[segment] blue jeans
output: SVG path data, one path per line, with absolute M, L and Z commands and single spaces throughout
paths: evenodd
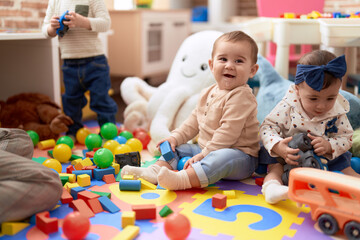
M 192 165 L 200 181 L 201 187 L 205 187 L 220 180 L 220 179 L 239 180 L 244 179 L 251 176 L 251 174 L 255 171 L 258 162 L 257 158 L 244 153 L 241 150 L 229 148 L 224 148 L 226 149 L 221 149 L 211 152 L 205 157 L 200 161 L 193 164 Z M 179 160 L 183 157 L 187 156 L 191 157 L 201 152 L 201 149 L 198 144 L 183 144 L 177 147 L 176 146 L 175 156 L 172 160 L 168 161 L 173 169 L 177 169 L 177 165 Z M 165 161 L 163 157 L 160 157 L 159 160 Z
M 65 114 L 72 118 L 74 124 L 69 127 L 68 135 L 75 135 L 78 130 L 83 127 L 82 120 L 82 108 L 87 104 L 87 100 L 84 94 L 88 89 L 90 92 L 90 108 L 96 113 L 99 126 L 101 126 L 107 122 L 116 123 L 115 115 L 117 111 L 117 103 L 107 94 L 111 86 L 111 82 L 109 72 L 109 68 L 106 57 L 103 55 L 100 56 L 77 59 L 65 59 L 62 67 L 65 90 L 65 92 L 62 96 L 63 109 Z

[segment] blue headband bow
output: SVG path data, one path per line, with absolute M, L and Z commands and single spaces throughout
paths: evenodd
M 335 77 L 340 79 L 345 75 L 347 68 L 345 59 L 345 55 L 336 58 L 332 60 L 326 65 L 319 66 L 311 65 L 306 65 L 298 64 L 295 79 L 295 84 L 298 84 L 304 81 L 313 89 L 317 91 L 321 90 L 323 86 L 324 76 L 324 71 L 329 73 Z

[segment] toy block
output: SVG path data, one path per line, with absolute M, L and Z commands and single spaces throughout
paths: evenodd
M 81 187 L 77 184 L 79 183 L 71 183 L 67 182 L 64 186 L 68 191 L 70 193 L 72 188 L 79 187 Z
M 76 175 L 75 174 L 65 173 L 59 173 L 60 178 L 62 176 L 68 176 L 69 177 L 68 182 L 71 183 L 75 183 L 76 181 Z
M 102 181 L 103 176 L 109 174 L 114 174 L 115 176 L 115 169 L 112 167 L 108 167 L 110 168 L 101 169 L 97 168 L 93 170 L 94 177 L 95 179 L 100 181 L 101 179 Z
M 113 162 L 111 166 L 115 169 L 115 174 L 118 174 L 120 171 L 120 165 L 117 163 Z
M 115 236 L 112 240 L 124 240 L 124 239 L 128 240 L 132 240 L 138 236 L 140 229 L 138 226 L 129 225 L 125 227 L 119 234 Z
M 104 175 L 102 180 L 107 184 L 113 183 L 117 181 L 115 181 L 115 176 L 112 174 L 107 174 L 109 175 Z
M 85 201 L 86 203 L 92 211 L 96 214 L 104 211 L 102 206 L 99 200 L 97 199 L 99 198 L 92 198 L 94 199 L 89 199 Z
M 124 211 L 122 214 L 122 228 L 124 228 L 129 225 L 135 225 L 135 218 L 136 220 L 135 215 L 137 214 L 133 211 Z
M 255 182 L 258 186 L 262 186 L 264 181 L 264 177 L 257 177 L 259 178 L 255 178 Z
M 147 219 L 156 219 L 156 205 L 154 204 L 143 204 L 141 205 L 132 205 L 132 209 L 136 214 L 136 220 Z
M 94 153 L 95 152 L 103 147 L 99 147 L 97 148 L 93 148 Z
M 76 175 L 76 176 L 84 174 L 86 174 L 90 176 L 91 179 L 92 177 L 92 171 L 90 170 L 74 170 L 72 173 Z
M 81 174 L 83 175 L 79 175 L 77 176 L 77 180 L 78 184 L 82 187 L 89 186 L 91 185 L 91 179 L 89 175 L 87 174 Z
M 72 171 L 75 170 L 73 166 L 74 165 L 68 165 L 70 166 L 66 167 L 66 173 L 72 174 Z
M 95 153 L 94 149 L 93 151 L 90 151 L 86 152 L 85 156 L 88 158 L 93 158 Z
M 236 194 L 234 190 L 226 190 L 222 192 L 224 193 L 223 194 L 227 196 L 227 199 L 235 199 L 236 198 Z
M 82 170 L 84 166 L 83 166 L 82 162 L 77 162 L 74 166 L 75 169 L 78 170 Z
M 30 225 L 30 223 L 18 222 L 3 222 L 1 225 L 2 234 L 7 235 L 11 235 L 11 236 L 16 234 Z
M 227 197 L 226 195 L 220 194 L 215 194 L 214 196 L 213 194 L 212 201 L 212 207 L 222 209 L 226 207 Z
M 139 152 L 131 152 L 127 153 L 121 154 L 116 154 L 115 157 L 115 161 L 120 165 L 120 169 L 121 169 L 126 165 L 135 166 L 140 167 L 141 165 L 141 156 Z
M 161 217 L 165 217 L 174 212 L 166 205 L 160 210 L 159 214 Z
M 162 187 L 158 184 L 156 188 L 156 189 L 161 190 L 166 190 L 166 189 Z
M 141 181 L 139 180 L 120 180 L 119 183 L 119 187 L 120 191 L 140 191 L 141 189 Z
M 37 145 L 37 147 L 41 150 L 49 149 L 55 147 L 56 143 L 54 139 L 47 139 L 49 140 L 44 140 L 39 142 Z
M 44 211 L 36 214 L 36 225 L 38 229 L 39 229 L 46 234 L 48 234 L 59 231 L 58 230 L 58 219 L 56 218 L 50 218 L 50 215 L 48 211 Z
M 94 193 L 89 191 L 81 191 L 83 192 L 79 192 L 77 196 L 78 196 L 78 199 L 83 199 L 85 201 L 92 199 L 95 199 L 100 197 L 100 195 Z
M 71 161 L 71 165 L 75 166 L 76 164 L 82 161 L 82 159 L 76 159 Z
M 104 210 L 105 210 L 109 212 L 114 213 L 120 211 L 120 210 L 110 199 L 105 196 L 102 196 L 97 199 L 101 202 L 100 203 Z
M 132 175 L 125 175 L 121 178 L 124 180 L 134 180 L 134 176 Z
M 86 158 L 81 161 L 81 162 L 84 167 L 87 166 L 93 166 L 94 165 L 90 158 L 88 157 L 86 157 Z
M 173 151 L 172 151 L 170 143 L 167 141 L 166 141 L 160 144 L 160 151 L 163 157 L 166 161 L 168 161 L 174 158 L 175 156 Z
M 73 198 L 66 188 L 63 188 L 63 190 L 62 194 L 61 199 L 60 198 L 62 204 L 64 204 L 69 203 L 73 201 Z
M 69 176 L 59 176 L 63 186 L 69 181 Z
M 141 181 L 141 186 L 146 189 L 148 189 L 155 190 L 157 186 L 151 183 L 144 179 L 140 178 L 137 179 Z
M 94 165 L 91 166 L 86 166 L 82 169 L 85 170 L 91 170 L 92 171 L 98 167 Z M 92 175 L 93 175 L 93 174 L 92 173 Z
M 71 161 L 74 160 L 78 159 L 82 159 L 82 157 L 77 155 L 72 154 L 70 159 Z
M 80 187 L 77 187 L 71 188 L 70 192 L 71 196 L 75 199 L 74 200 L 78 199 L 78 193 L 82 191 L 85 191 L 86 189 L 82 187 L 78 186 Z
M 85 216 L 89 218 L 93 217 L 95 216 L 94 212 L 90 209 L 83 199 L 76 199 L 78 200 L 73 200 L 70 204 L 69 202 L 69 207 L 71 207 L 74 211 L 78 211 Z

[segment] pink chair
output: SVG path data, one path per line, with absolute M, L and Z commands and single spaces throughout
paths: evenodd
M 257 6 L 258 16 L 263 17 L 278 17 L 286 12 L 292 12 L 296 14 L 307 14 L 313 11 L 323 12 L 324 4 L 324 0 L 301 0 L 303 1 L 295 0 L 257 0 Z M 289 51 L 290 51 L 289 62 L 290 67 L 295 67 L 300 57 L 304 54 L 312 50 L 312 45 L 301 45 L 300 53 L 296 53 L 296 49 L 295 45 L 291 45 Z M 276 43 L 270 42 L 267 48 L 267 54 L 266 58 L 270 61 L 273 66 L 275 65 L 276 47 Z

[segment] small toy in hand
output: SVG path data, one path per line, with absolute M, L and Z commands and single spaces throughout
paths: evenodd
M 167 141 L 166 141 L 160 144 L 160 151 L 165 160 L 168 161 L 174 158 L 174 152 L 172 151 L 170 143 Z
M 320 157 L 315 154 L 313 150 L 313 148 L 311 144 L 311 140 L 307 135 L 306 133 L 300 133 L 295 135 L 294 135 L 292 140 L 289 142 L 288 146 L 294 149 L 299 149 L 298 155 L 300 155 L 300 157 L 298 161 L 299 165 L 295 165 L 285 164 L 284 167 L 284 172 L 282 175 L 282 180 L 284 184 L 284 185 L 288 185 L 289 177 L 289 173 L 291 169 L 299 167 L 307 167 L 320 169 L 324 170 L 328 170 L 328 168 L 327 164 L 328 160 L 324 157 Z
M 63 37 L 68 30 L 70 28 L 62 22 L 66 21 L 70 21 L 64 16 L 69 15 L 68 13 L 69 11 L 67 10 L 60 18 L 59 20 L 60 26 L 57 30 L 56 33 L 61 37 Z

